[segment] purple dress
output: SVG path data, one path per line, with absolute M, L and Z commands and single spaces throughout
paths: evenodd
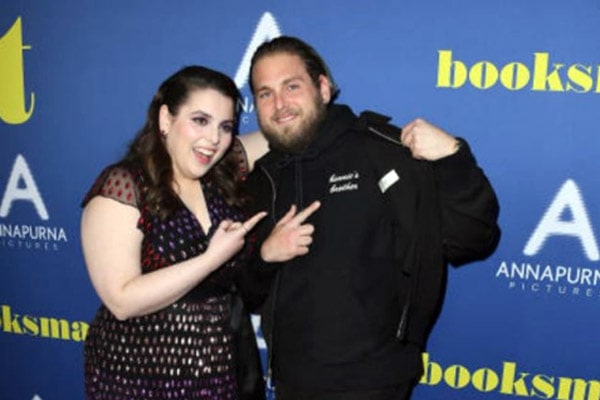
M 235 399 L 237 395 L 233 345 L 230 319 L 231 299 L 227 289 L 231 287 L 236 272 L 247 254 L 242 251 L 233 259 L 217 270 L 179 301 L 161 310 L 148 315 L 120 321 L 102 304 L 89 328 L 84 346 L 85 362 L 85 387 L 87 399 L 119 400 L 132 399 Z M 142 170 L 121 165 L 115 165 L 104 169 L 84 199 L 83 206 L 97 194 L 140 209 L 140 216 L 137 227 L 143 232 L 141 263 L 143 273 L 165 268 L 203 253 L 214 230 L 223 219 L 244 220 L 239 212 L 229 207 L 210 184 L 202 183 L 211 221 L 211 230 L 206 234 L 193 214 L 183 205 L 164 221 L 151 215 L 141 201 L 146 185 Z

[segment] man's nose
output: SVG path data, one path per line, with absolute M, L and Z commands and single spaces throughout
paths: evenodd
M 280 109 L 283 108 L 286 102 L 284 95 L 281 93 L 274 93 L 273 98 L 274 96 L 274 105 L 276 109 Z

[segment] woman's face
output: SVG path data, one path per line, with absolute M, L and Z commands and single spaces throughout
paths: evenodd
M 191 92 L 186 102 L 182 104 L 177 115 L 171 115 L 166 105 L 160 108 L 159 120 L 161 131 L 165 136 L 165 142 L 166 148 L 172 159 L 175 182 L 183 183 L 187 180 L 196 180 L 206 174 L 221 158 L 231 143 L 235 125 L 234 103 L 232 99 L 213 89 L 206 88 Z

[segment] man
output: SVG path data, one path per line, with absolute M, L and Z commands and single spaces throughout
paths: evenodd
M 269 143 L 270 151 L 257 162 L 247 182 L 255 196 L 255 208 L 270 212 L 271 222 L 257 227 L 260 256 L 251 268 L 254 296 L 248 298 L 250 306 L 261 304 L 263 331 L 268 347 L 268 373 L 274 380 L 277 399 L 407 399 L 423 371 L 421 355 L 443 297 L 447 262 L 457 265 L 486 257 L 495 249 L 500 233 L 496 221 L 499 207 L 493 190 L 465 142 L 419 118 L 400 130 L 387 123 L 388 118 L 369 112 L 356 116 L 347 106 L 332 104 L 337 92 L 325 63 L 312 47 L 296 38 L 280 37 L 261 45 L 253 56 L 250 81 L 260 128 Z M 266 301 L 261 296 L 261 283 L 265 289 Z

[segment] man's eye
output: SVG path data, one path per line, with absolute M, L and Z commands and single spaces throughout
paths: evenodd
M 270 95 L 270 93 L 265 91 L 264 92 L 260 92 L 258 97 L 261 99 L 265 99 L 269 97 Z

